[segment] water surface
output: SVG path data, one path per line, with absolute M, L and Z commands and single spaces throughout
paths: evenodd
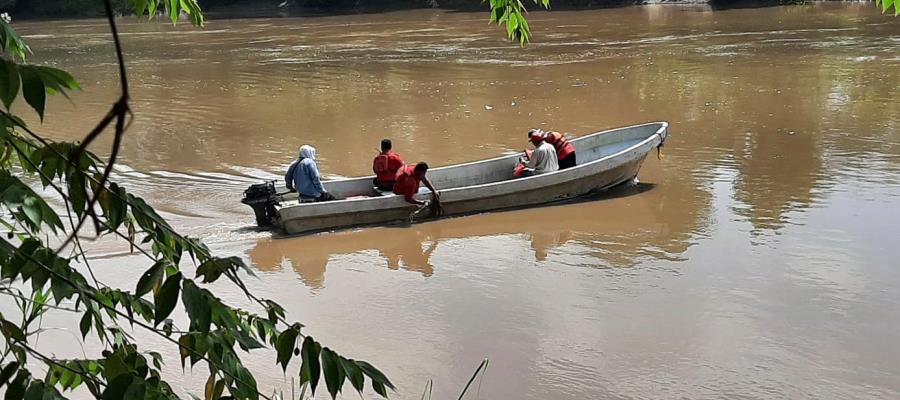
M 246 257 L 260 274 L 250 285 L 261 296 L 278 300 L 318 338 L 348 356 L 373 361 L 399 385 L 398 399 L 418 399 L 427 380 L 434 379 L 435 399 L 454 398 L 484 357 L 491 363 L 477 395 L 485 399 L 692 398 L 900 398 L 900 279 L 895 254 L 900 211 L 900 20 L 880 15 L 872 4 L 823 4 L 806 7 L 782 7 L 723 11 L 655 6 L 575 12 L 532 13 L 534 43 L 522 49 L 511 43 L 480 14 L 418 11 L 316 18 L 212 20 L 205 29 L 122 21 L 136 116 L 126 139 L 117 178 L 153 203 L 182 231 L 203 237 L 216 251 Z M 584 203 L 452 219 L 406 227 L 386 227 L 284 239 L 251 230 L 252 212 L 237 202 L 244 187 L 261 179 L 278 179 L 304 142 L 319 148 L 321 170 L 330 177 L 367 175 L 380 138 L 389 136 L 405 159 L 445 166 L 524 149 L 528 127 L 555 129 L 576 136 L 603 129 L 655 120 L 671 122 L 670 137 L 659 160 L 651 154 L 640 173 L 642 184 Z M 85 87 L 71 103 L 54 98 L 42 130 L 59 139 L 79 139 L 103 114 L 117 95 L 114 55 L 102 20 L 18 23 L 39 61 L 72 70 Z M 149 262 L 123 253 L 118 245 L 96 244 L 104 256 L 94 260 L 108 283 L 130 286 Z M 268 353 L 251 359 L 263 387 L 291 387 Z M 169 348 L 174 381 L 185 388 L 200 388 L 206 371 L 179 376 L 175 348 Z M 222 286 L 224 297 L 235 304 L 246 304 L 240 295 Z M 104 154 L 112 139 L 104 137 L 93 149 Z

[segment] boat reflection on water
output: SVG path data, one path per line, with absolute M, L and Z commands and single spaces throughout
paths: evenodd
M 536 263 L 545 262 L 557 256 L 561 258 L 576 257 L 577 261 L 565 263 L 604 268 L 633 266 L 641 257 L 672 258 L 686 251 L 692 242 L 691 237 L 698 228 L 701 212 L 675 206 L 681 201 L 669 198 L 672 192 L 653 191 L 653 185 L 641 184 L 612 190 L 596 201 L 448 219 L 415 225 L 367 228 L 352 231 L 283 238 L 263 238 L 248 253 L 254 266 L 261 271 L 276 271 L 289 265 L 312 290 L 325 287 L 325 273 L 329 263 L 338 258 L 343 262 L 358 265 L 361 257 L 375 254 L 387 263 L 388 269 L 414 271 L 428 278 L 435 273 L 433 254 L 443 241 L 468 238 L 479 238 L 488 246 L 496 246 L 496 252 L 506 252 L 509 241 L 490 240 L 501 237 L 527 241 Z M 703 195 L 704 191 L 692 190 L 689 196 Z M 361 264 L 375 265 L 379 263 L 370 259 Z M 555 252 L 563 246 L 572 246 L 564 251 Z

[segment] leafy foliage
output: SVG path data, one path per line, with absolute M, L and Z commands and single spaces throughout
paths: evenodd
M 66 91 L 78 89 L 81 87 L 70 74 L 62 70 L 49 67 L 20 64 L 0 58 L 0 100 L 8 110 L 19 94 L 20 89 L 25 100 L 39 115 L 43 119 L 47 96 L 59 93 L 66 95 Z M 20 57 L 24 59 L 24 54 Z
M 900 16 L 900 1 L 896 0 L 875 0 L 877 6 L 881 7 L 883 13 L 888 13 L 892 6 L 894 9 L 894 16 Z
M 300 383 L 315 393 L 323 379 L 329 395 L 334 399 L 348 383 L 361 395 L 368 378 L 372 390 L 385 398 L 395 387 L 383 373 L 369 363 L 345 357 L 302 332 L 303 324 L 285 320 L 285 309 L 274 301 L 258 298 L 247 290 L 241 276 L 251 270 L 239 257 L 218 258 L 199 240 L 178 234 L 147 202 L 108 179 L 129 111 L 127 81 L 110 0 L 104 1 L 120 62 L 122 96 L 82 143 L 48 142 L 11 111 L 19 97 L 44 120 L 47 97 L 81 88 L 76 80 L 65 71 L 24 62 L 31 51 L 5 19 L 0 20 L 0 101 L 5 109 L 0 110 L 0 225 L 7 235 L 0 239 L 0 295 L 14 299 L 21 318 L 8 319 L 0 313 L 0 331 L 4 343 L 0 382 L 6 399 L 62 399 L 65 393 L 84 386 L 97 399 L 170 399 L 180 397 L 160 374 L 164 363 L 160 353 L 143 351 L 122 327 L 123 323 L 161 337 L 179 350 L 182 368 L 203 363 L 209 372 L 204 389 L 204 399 L 270 399 L 259 390 L 253 374 L 244 366 L 240 355 L 262 349 L 275 349 L 275 361 L 285 372 L 292 361 L 298 362 Z M 130 250 L 145 255 L 149 263 L 133 291 L 109 287 L 96 279 L 80 242 L 81 226 L 92 220 L 95 237 L 115 236 L 125 240 Z M 40 317 L 49 310 L 76 313 L 82 339 L 90 335 L 102 343 L 105 349 L 93 359 L 54 359 L 29 346 L 31 338 L 42 330 Z M 196 0 L 118 0 L 126 2 L 138 14 L 153 18 L 161 10 L 174 23 L 185 14 L 194 26 L 202 26 L 204 19 Z M 492 22 L 506 23 L 509 37 L 523 44 L 531 37 L 520 1 L 490 0 Z M 224 278 L 244 292 L 258 312 L 228 305 L 204 286 Z M 86 150 L 91 141 L 114 121 L 116 135 L 110 158 L 105 161 Z M 180 329 L 170 317 L 180 303 L 188 316 L 187 330 Z M 30 370 L 37 363 L 44 364 L 45 379 L 37 379 Z M 48 192 L 55 193 L 59 200 L 48 202 Z M 549 8 L 549 0 L 534 0 L 538 4 Z M 53 250 L 49 243 L 61 241 L 62 245 Z M 187 265 L 196 266 L 192 279 Z M 87 268 L 89 279 L 76 266 Z
M 0 18 L 0 45 L 5 53 L 23 60 L 26 58 L 26 55 L 31 53 L 30 49 L 5 19 Z
M 491 10 L 490 22 L 501 25 L 505 23 L 507 32 L 509 39 L 519 41 L 522 46 L 530 40 L 531 34 L 530 27 L 524 14 L 528 12 L 520 0 L 482 0 L 489 1 Z M 550 9 L 550 0 L 532 0 L 538 5 L 546 9 Z
M 172 23 L 177 23 L 179 17 L 182 13 L 188 17 L 193 25 L 198 26 L 202 26 L 204 21 L 204 17 L 201 9 L 196 0 L 127 0 L 134 5 L 135 12 L 140 16 L 146 14 L 151 18 L 155 17 L 158 11 L 164 11 L 164 15 L 168 16 Z
M 22 319 L 0 316 L 5 362 L 0 369 L 0 388 L 5 389 L 7 399 L 62 398 L 64 393 L 84 386 L 96 399 L 179 398 L 162 376 L 163 360 L 159 353 L 141 351 L 134 339 L 121 327 L 124 323 L 162 337 L 179 350 L 182 367 L 203 363 L 210 374 L 203 391 L 206 399 L 230 398 L 247 399 L 265 398 L 240 355 L 270 347 L 277 352 L 276 362 L 285 370 L 295 358 L 300 365 L 301 379 L 315 391 L 321 377 L 333 398 L 347 381 L 360 393 L 367 377 L 375 391 L 386 397 L 386 388 L 395 388 L 385 375 L 367 363 L 346 358 L 301 332 L 302 324 L 285 320 L 285 309 L 271 300 L 257 298 L 246 289 L 241 276 L 251 270 L 239 257 L 216 258 L 200 240 L 180 235 L 147 202 L 107 179 L 110 163 L 85 150 L 86 144 L 47 141 L 10 110 L 19 97 L 43 119 L 47 97 L 80 88 L 73 76 L 59 69 L 25 64 L 27 47 L 4 20 L 2 27 L 5 58 L 0 56 L 0 96 L 4 109 L 0 113 L 0 223 L 8 235 L 0 239 L 0 294 L 15 299 Z M 146 255 L 149 265 L 132 291 L 109 287 L 93 278 L 93 273 L 76 234 L 84 221 L 93 220 L 95 237 L 114 236 L 125 239 L 130 249 Z M 50 309 L 78 314 L 78 329 L 84 339 L 92 335 L 106 347 L 97 358 L 64 360 L 48 357 L 29 345 L 31 338 L 42 330 L 39 317 Z M 194 0 L 134 0 L 135 10 L 153 15 L 162 6 L 174 22 L 183 13 L 197 26 L 204 22 L 201 11 Z M 238 308 L 225 303 L 204 286 L 224 277 L 246 294 L 260 312 Z M 125 94 L 89 138 L 95 136 L 114 119 L 118 136 L 123 131 L 121 113 L 128 108 Z M 180 329 L 170 317 L 180 302 L 188 318 L 187 329 Z M 45 379 L 34 378 L 30 368 L 36 361 L 45 365 Z M 54 192 L 63 203 L 65 215 L 58 201 L 48 202 L 47 192 Z M 63 246 L 54 250 L 49 243 L 62 240 Z M 90 278 L 75 267 L 86 266 Z M 187 265 L 195 265 L 193 276 Z

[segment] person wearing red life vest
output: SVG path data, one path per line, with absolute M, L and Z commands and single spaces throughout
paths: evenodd
M 574 146 L 570 143 L 564 135 L 558 132 L 546 132 L 539 129 L 531 129 L 528 133 L 529 140 L 536 135 L 542 136 L 544 141 L 554 147 L 556 151 L 560 171 L 561 170 L 576 166 L 576 152 Z
M 397 171 L 403 167 L 404 163 L 400 155 L 392 150 L 392 141 L 384 138 L 381 142 L 381 153 L 373 159 L 373 172 L 375 173 L 374 184 L 379 190 L 386 191 L 392 191 L 395 183 Z
M 429 168 L 426 162 L 422 161 L 414 165 L 408 165 L 404 166 L 397 171 L 393 188 L 393 193 L 404 196 L 405 201 L 413 204 L 422 205 L 427 202 L 415 199 L 414 197 L 419 191 L 420 183 L 424 183 L 427 188 L 431 191 L 434 199 L 439 199 L 440 194 L 434 187 L 425 174 Z

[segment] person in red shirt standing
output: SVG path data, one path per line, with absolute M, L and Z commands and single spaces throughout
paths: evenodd
M 564 135 L 558 132 L 545 132 L 539 129 L 531 129 L 528 133 L 529 140 L 536 135 L 542 136 L 544 141 L 554 146 L 557 154 L 558 165 L 560 170 L 561 170 L 576 166 L 576 152 L 574 146 L 570 143 L 568 141 Z
M 413 197 L 419 192 L 420 183 L 424 183 L 427 188 L 431 191 L 434 199 L 438 200 L 440 196 L 439 192 L 437 191 L 426 176 L 428 165 L 423 160 L 415 165 L 408 165 L 401 168 L 397 171 L 393 189 L 393 193 L 404 196 L 405 200 L 410 203 L 420 205 L 426 204 L 426 202 L 417 200 Z
M 403 167 L 404 163 L 400 155 L 392 150 L 392 141 L 384 138 L 381 142 L 381 153 L 373 159 L 373 172 L 375 173 L 374 184 L 379 190 L 386 191 L 392 191 L 395 183 L 397 171 Z

